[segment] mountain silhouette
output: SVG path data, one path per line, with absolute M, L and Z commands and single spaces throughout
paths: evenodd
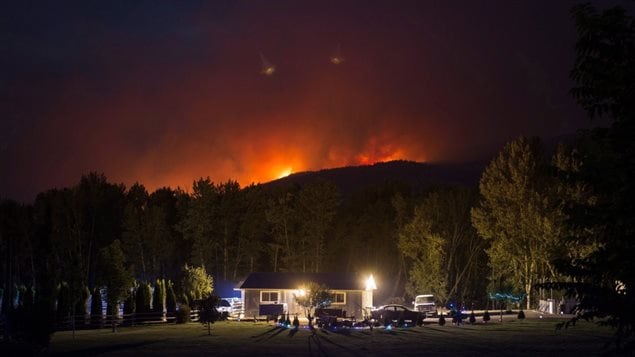
M 462 163 L 425 163 L 399 160 L 377 163 L 372 165 L 352 166 L 294 173 L 286 177 L 263 184 L 266 189 L 276 189 L 296 185 L 301 186 L 319 180 L 330 181 L 338 187 L 342 195 L 346 196 L 370 186 L 378 185 L 387 182 L 398 182 L 406 184 L 415 189 L 425 188 L 431 185 L 446 185 L 456 184 L 475 187 L 486 165 L 486 162 Z

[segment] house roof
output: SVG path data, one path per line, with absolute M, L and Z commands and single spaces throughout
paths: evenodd
M 282 272 L 256 272 L 250 274 L 240 286 L 239 289 L 296 289 L 310 282 L 326 285 L 329 289 L 340 290 L 365 290 L 365 281 L 360 275 L 351 273 L 304 273 Z

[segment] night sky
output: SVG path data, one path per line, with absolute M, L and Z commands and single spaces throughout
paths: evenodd
M 0 196 L 30 202 L 40 190 L 74 185 L 88 171 L 104 172 L 111 182 L 142 183 L 150 190 L 165 186 L 189 188 L 195 178 L 210 176 L 214 183 L 236 178 L 241 185 L 272 180 L 285 173 L 402 159 L 426 162 L 465 162 L 490 159 L 506 142 L 522 134 L 548 138 L 571 133 L 590 122 L 567 93 L 572 84 L 568 77 L 574 58 L 575 28 L 568 12 L 574 1 L 292 1 L 9 1 L 0 3 Z M 264 75 L 262 57 L 276 68 L 272 75 Z M 333 55 L 344 61 L 333 63 Z

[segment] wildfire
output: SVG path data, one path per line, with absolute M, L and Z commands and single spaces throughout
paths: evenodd
M 292 168 L 287 168 L 283 170 L 282 170 L 277 177 L 277 179 L 280 179 L 289 176 L 292 172 Z

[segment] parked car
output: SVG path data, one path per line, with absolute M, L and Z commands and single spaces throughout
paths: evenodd
M 408 323 L 412 325 L 422 325 L 426 313 L 415 311 L 405 306 L 397 304 L 388 304 L 371 311 L 371 317 L 374 322 L 387 325 L 390 324 L 395 324 L 399 326 L 404 325 Z

